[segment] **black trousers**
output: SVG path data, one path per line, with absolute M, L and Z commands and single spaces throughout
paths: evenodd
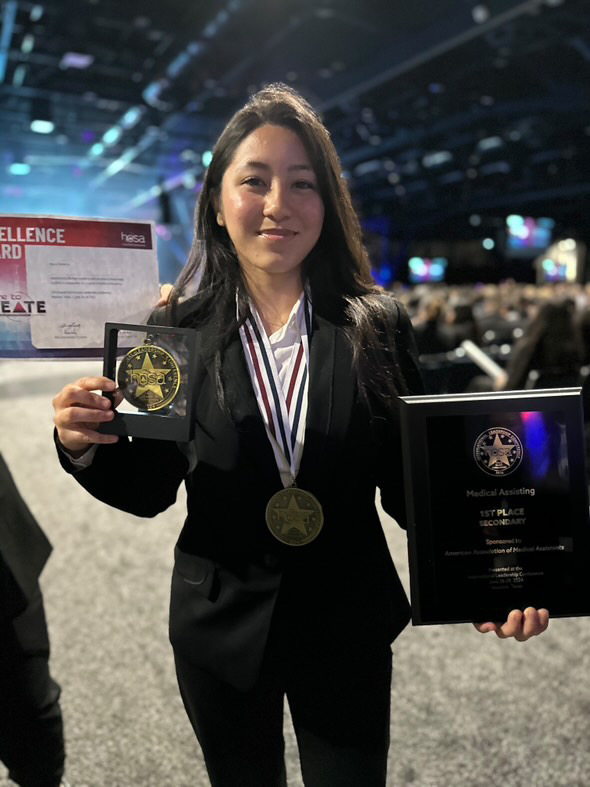
M 0 623 L 0 759 L 9 770 L 9 777 L 22 787 L 56 787 L 63 777 L 65 756 L 63 726 L 59 701 L 60 689 L 49 673 L 49 646 L 46 623 L 41 593 L 39 592 L 23 613 L 14 620 Z
M 392 657 L 390 646 L 362 644 L 337 648 L 311 642 L 306 645 L 291 638 L 289 642 L 274 643 L 267 654 L 260 679 L 252 690 L 241 692 L 175 655 L 177 676 L 185 708 L 202 749 L 212 787 L 286 787 L 283 730 L 283 700 L 287 696 L 297 739 L 304 784 L 310 787 L 385 787 L 389 734 Z

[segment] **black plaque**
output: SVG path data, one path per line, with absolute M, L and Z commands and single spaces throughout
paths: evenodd
M 505 621 L 512 608 L 547 607 L 552 617 L 590 615 L 590 535 L 581 388 L 411 397 L 402 398 L 402 427 L 407 510 L 412 616 L 414 625 L 461 622 Z
M 104 433 L 186 442 L 192 437 L 194 422 L 193 406 L 194 402 L 196 359 L 196 334 L 194 330 L 161 326 L 106 323 L 103 374 L 117 382 L 116 393 L 103 393 L 113 402 L 118 391 L 122 397 L 113 420 L 102 424 L 98 430 Z

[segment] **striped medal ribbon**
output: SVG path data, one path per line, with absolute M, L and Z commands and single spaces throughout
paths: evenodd
M 273 495 L 266 506 L 266 523 L 271 533 L 281 542 L 290 546 L 299 546 L 308 544 L 318 536 L 324 521 L 321 505 L 314 495 L 298 487 L 296 481 L 304 443 L 306 421 L 309 375 L 309 344 L 311 336 L 311 303 L 305 294 L 299 304 L 296 316 L 299 336 L 293 348 L 287 370 L 284 387 L 281 382 L 271 345 L 256 308 L 252 303 L 247 319 L 240 328 L 240 334 L 250 375 L 258 404 L 282 479 L 289 476 L 292 483 Z

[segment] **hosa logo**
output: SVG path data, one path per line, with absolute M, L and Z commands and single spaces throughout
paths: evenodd
M 129 234 L 121 232 L 121 241 L 126 244 L 135 245 L 146 245 L 146 240 L 145 236 L 141 235 L 133 234 Z
M 509 429 L 502 427 L 495 427 L 482 432 L 475 442 L 473 451 L 475 461 L 483 471 L 493 476 L 507 475 L 517 469 L 523 458 L 523 447 L 518 435 Z

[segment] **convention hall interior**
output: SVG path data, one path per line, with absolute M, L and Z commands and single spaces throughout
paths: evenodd
M 194 233 L 194 211 L 215 140 L 234 111 L 266 83 L 283 82 L 300 91 L 320 114 L 335 143 L 361 224 L 375 281 L 403 303 L 414 326 L 426 393 L 436 395 L 581 386 L 583 401 L 590 395 L 590 6 L 587 0 L 205 0 L 126 0 L 0 0 L 0 215 L 57 216 L 153 221 L 155 226 L 160 283 L 174 283 L 186 262 Z M 157 518 L 144 520 L 104 505 L 87 495 L 60 467 L 53 442 L 52 399 L 69 380 L 101 372 L 100 360 L 27 360 L 0 358 L 0 450 L 21 493 L 54 547 L 41 578 L 51 643 L 51 672 L 61 686 L 67 757 L 66 778 L 73 787 L 207 787 L 208 775 L 178 694 L 167 622 L 173 549 L 183 518 L 184 496 Z M 552 619 L 547 631 L 526 644 L 477 633 L 471 624 L 408 626 L 395 643 L 389 765 L 390 787 L 580 787 L 590 784 L 590 622 L 584 615 Z M 410 584 L 406 534 L 380 507 L 387 542 L 407 592 Z M 285 706 L 286 755 L 289 787 L 302 787 L 295 735 Z M 458 445 L 439 445 L 437 463 L 459 465 Z M 12 784 L 0 762 L 0 786 Z M 584 437 L 590 440 L 590 400 Z

